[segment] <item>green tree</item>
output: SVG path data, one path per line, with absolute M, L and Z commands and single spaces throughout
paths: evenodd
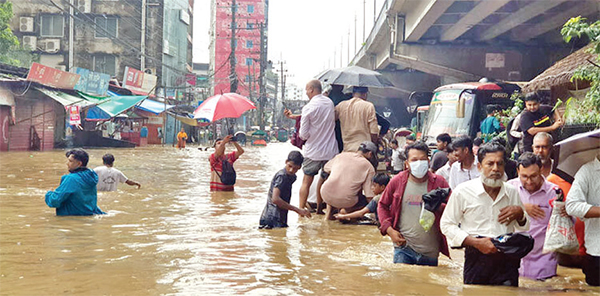
M 593 59 L 589 61 L 588 65 L 582 66 L 575 71 L 572 80 L 583 80 L 592 82 L 590 88 L 586 95 L 584 100 L 576 103 L 573 102 L 573 99 L 569 99 L 566 104 L 566 112 L 565 116 L 568 118 L 576 118 L 577 123 L 592 123 L 600 125 L 600 20 L 590 24 L 586 19 L 580 16 L 571 19 L 564 24 L 561 30 L 564 40 L 568 43 L 574 38 L 578 38 L 587 37 L 592 45 L 589 50 L 595 55 Z
M 29 67 L 36 57 L 27 50 L 21 47 L 17 37 L 13 33 L 10 27 L 10 21 L 14 15 L 12 9 L 12 3 L 7 1 L 8 2 L 0 3 L 0 62 L 16 66 Z

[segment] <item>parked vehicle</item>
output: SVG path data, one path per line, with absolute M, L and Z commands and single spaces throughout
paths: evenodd
M 474 138 L 479 130 L 480 123 L 487 115 L 485 110 L 487 105 L 498 105 L 499 108 L 505 109 L 513 105 L 511 98 L 512 93 L 520 91 L 520 87 L 516 84 L 499 82 L 468 82 L 446 85 L 442 86 L 434 90 L 429 107 L 429 112 L 422 131 L 422 140 L 432 146 L 436 144 L 436 136 L 442 133 L 447 133 L 454 137 L 462 135 L 468 135 Z

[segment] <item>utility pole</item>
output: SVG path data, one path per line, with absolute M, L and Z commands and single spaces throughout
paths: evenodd
M 236 93 L 238 88 L 238 79 L 236 71 L 236 59 L 235 55 L 236 45 L 236 32 L 237 26 L 236 19 L 237 7 L 236 0 L 232 0 L 231 13 L 232 14 L 231 19 L 231 36 L 230 45 L 231 51 L 229 59 L 230 59 L 230 92 Z
M 355 12 L 354 27 L 354 53 L 356 56 L 357 50 L 357 16 Z
M 365 40 L 365 34 L 366 18 L 366 0 L 363 0 L 363 39 L 362 37 L 363 43 Z
M 348 31 L 347 48 L 347 64 L 351 63 L 350 62 L 350 28 Z
M 261 130 L 265 130 L 264 115 L 264 107 L 266 96 L 265 74 L 267 63 L 267 53 L 266 44 L 265 27 L 264 23 L 259 23 L 260 31 L 260 61 L 259 84 L 260 91 L 259 100 L 259 125 Z
M 145 52 L 146 44 L 146 0 L 142 0 L 141 7 L 141 39 L 140 48 L 142 55 L 141 53 L 140 62 L 140 70 L 144 72 L 146 67 L 145 62 L 145 56 L 146 50 Z
M 377 7 L 377 3 L 376 5 L 377 1 L 375 0 L 374 1 L 374 5 L 373 18 L 374 22 L 373 20 L 373 26 L 375 26 L 376 21 Z
M 73 71 L 74 63 L 74 15 L 73 0 L 69 0 L 70 5 L 69 10 L 69 45 L 68 66 L 68 71 Z

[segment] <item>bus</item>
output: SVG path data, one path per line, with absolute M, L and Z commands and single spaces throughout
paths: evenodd
M 479 130 L 480 123 L 487 115 L 485 110 L 487 105 L 496 105 L 503 109 L 511 107 L 513 103 L 510 96 L 515 92 L 520 91 L 520 87 L 516 84 L 500 82 L 468 82 L 445 85 L 435 89 L 431 98 L 428 115 L 425 121 L 422 132 L 422 140 L 431 146 L 435 146 L 437 134 L 447 133 L 453 137 L 464 135 L 468 135 L 475 139 Z

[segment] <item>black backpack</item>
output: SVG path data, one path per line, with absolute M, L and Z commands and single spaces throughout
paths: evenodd
M 213 168 L 215 172 L 219 177 L 221 181 L 224 185 L 229 185 L 227 186 L 234 185 L 236 182 L 236 174 L 235 170 L 233 166 L 228 160 L 224 159 L 223 161 L 222 159 L 222 170 L 221 174 L 213 167 Z

